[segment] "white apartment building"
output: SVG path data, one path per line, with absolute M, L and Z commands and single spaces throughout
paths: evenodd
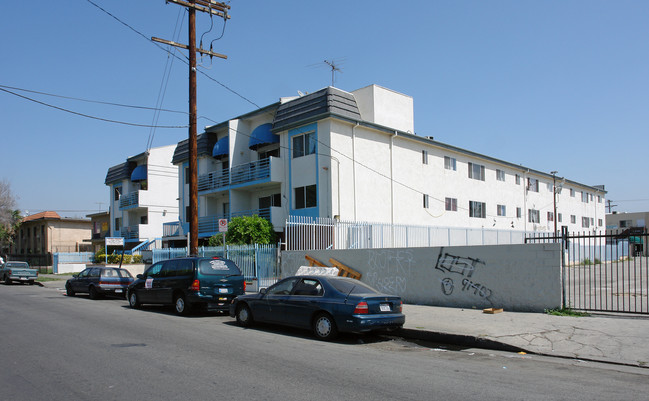
M 414 135 L 413 98 L 376 85 L 371 85 L 352 92 L 330 87 L 299 97 L 281 99 L 277 103 L 210 127 L 198 137 L 198 191 L 199 239 L 218 233 L 218 219 L 249 214 L 258 214 L 269 219 L 277 232 L 282 232 L 287 216 L 330 217 L 346 220 L 413 225 L 551 232 L 564 226 L 570 231 L 591 231 L 604 229 L 606 191 L 603 186 L 591 186 L 439 142 L 429 137 Z M 169 241 L 183 240 L 188 228 L 188 149 L 186 140 L 178 143 L 172 161 L 179 169 L 179 198 L 180 222 L 166 224 L 164 238 Z
M 178 186 L 178 169 L 171 162 L 176 145 L 169 145 L 153 148 L 140 154 L 127 158 L 126 162 L 109 168 L 106 176 L 105 183 L 109 188 L 110 237 L 123 237 L 125 241 L 125 248 L 130 249 L 146 241 L 151 241 L 162 237 L 163 223 L 178 221 L 178 194 L 176 190 Z

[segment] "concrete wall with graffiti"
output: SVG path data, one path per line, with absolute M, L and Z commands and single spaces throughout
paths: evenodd
M 327 265 L 332 258 L 361 273 L 361 280 L 383 292 L 401 296 L 405 303 L 467 308 L 503 308 L 510 311 L 540 311 L 561 306 L 561 279 L 560 248 L 559 244 L 528 244 L 524 245 L 505 245 L 452 247 L 340 250 L 284 251 L 281 257 L 281 273 L 283 277 L 293 275 L 300 266 L 307 265 L 306 254 Z

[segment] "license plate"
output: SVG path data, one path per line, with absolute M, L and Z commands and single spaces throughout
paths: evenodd
M 380 304 L 380 311 L 383 312 L 390 312 L 391 310 L 390 305 L 388 304 Z
M 25 281 L 28 279 L 25 277 L 21 277 L 20 280 Z
M 124 291 L 121 289 L 117 289 L 116 288 L 115 293 L 121 293 Z
M 219 288 L 218 292 L 221 293 L 227 293 L 230 291 L 226 288 Z

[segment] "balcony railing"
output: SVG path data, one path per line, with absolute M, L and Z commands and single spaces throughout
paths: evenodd
M 232 167 L 231 170 L 231 184 L 236 184 L 259 180 L 270 177 L 270 158 L 261 160 Z
M 171 237 L 184 236 L 189 230 L 189 223 L 183 223 L 179 221 L 173 222 L 163 223 L 163 237 Z
M 199 235 L 202 234 L 211 234 L 219 232 L 219 227 L 218 223 L 219 219 L 226 219 L 229 217 L 225 215 L 212 215 L 210 216 L 204 216 L 198 218 L 198 231 Z
M 268 220 L 270 220 L 271 216 L 271 209 L 269 208 L 264 208 L 260 209 L 256 209 L 236 212 L 231 213 L 231 217 L 250 216 L 257 215 Z
M 221 171 L 217 171 L 202 175 L 198 176 L 198 191 L 203 191 L 214 190 L 227 187 L 229 184 L 230 174 L 226 169 Z
M 122 195 L 120 198 L 119 205 L 120 209 L 125 208 L 139 204 L 139 191 L 135 191 L 126 195 Z
M 121 236 L 125 238 L 126 239 L 139 239 L 139 225 L 132 225 L 134 226 L 123 227 L 121 230 Z

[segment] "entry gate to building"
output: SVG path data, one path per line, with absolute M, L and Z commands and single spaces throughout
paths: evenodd
M 644 314 L 649 314 L 649 255 L 647 247 L 649 238 L 645 227 L 601 234 L 584 233 L 570 234 L 564 229 L 560 236 L 536 236 L 526 237 L 526 243 L 562 242 L 562 255 L 563 307 L 576 310 Z

